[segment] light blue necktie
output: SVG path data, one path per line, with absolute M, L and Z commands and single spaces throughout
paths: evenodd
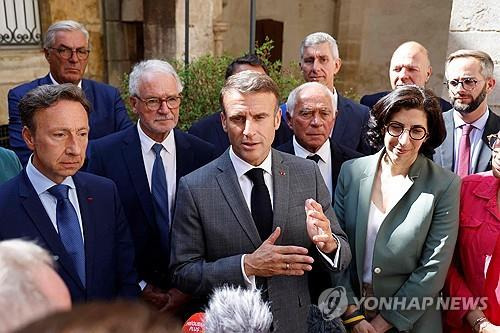
M 73 264 L 82 283 L 85 287 L 85 254 L 83 240 L 81 232 L 80 225 L 75 209 L 69 199 L 68 196 L 69 185 L 58 184 L 48 189 L 48 192 L 57 199 L 56 217 L 58 232 L 61 240 L 66 250 L 73 262 Z
M 155 160 L 153 166 L 151 183 L 153 200 L 154 204 L 156 221 L 160 234 L 161 246 L 165 254 L 169 259 L 170 247 L 169 226 L 170 224 L 168 198 L 168 191 L 165 171 L 162 159 L 160 153 L 163 148 L 161 144 L 155 143 L 152 148 L 155 154 Z

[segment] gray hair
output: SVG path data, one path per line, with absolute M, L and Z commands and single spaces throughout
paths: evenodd
M 47 109 L 61 100 L 68 100 L 77 102 L 81 104 L 87 112 L 90 112 L 90 105 L 81 89 L 76 85 L 69 83 L 57 85 L 42 85 L 28 92 L 20 101 L 18 107 L 20 111 L 20 115 L 23 126 L 26 126 L 30 131 L 34 132 L 36 129 L 36 125 L 34 122 L 34 115 L 41 110 Z
M 156 59 L 155 59 L 138 62 L 133 68 L 129 76 L 129 92 L 130 96 L 138 96 L 139 90 L 140 82 L 142 78 L 146 73 L 159 72 L 171 75 L 173 76 L 176 82 L 178 93 L 182 92 L 183 86 L 181 81 L 177 73 L 173 67 L 168 62 Z
M 493 78 L 494 64 L 490 56 L 486 53 L 482 51 L 476 50 L 469 50 L 463 49 L 455 52 L 449 55 L 446 62 L 446 68 L 445 73 L 447 77 L 447 71 L 449 63 L 453 60 L 457 58 L 463 58 L 470 57 L 474 58 L 480 62 L 481 68 L 481 74 L 486 78 Z
M 276 98 L 276 104 L 275 113 L 278 109 L 278 102 L 280 99 L 278 86 L 268 75 L 248 70 L 240 72 L 229 77 L 221 90 L 220 97 L 220 103 L 222 111 L 225 112 L 223 100 L 224 96 L 230 91 L 235 90 L 242 94 L 247 94 L 260 92 L 265 93 L 272 93 Z
M 305 37 L 300 46 L 300 60 L 302 61 L 305 47 L 309 47 L 314 46 L 319 44 L 328 43 L 330 47 L 332 56 L 334 59 L 338 59 L 339 55 L 338 46 L 336 40 L 332 36 L 327 33 L 323 32 L 315 32 Z
M 208 308 L 205 312 L 205 333 L 265 333 L 269 332 L 273 319 L 269 304 L 265 302 L 261 299 L 260 291 L 257 289 L 245 289 L 237 287 L 224 286 L 215 290 L 208 304 Z
M 90 48 L 89 38 L 89 34 L 85 27 L 81 23 L 71 20 L 62 20 L 64 21 L 59 21 L 52 24 L 48 29 L 45 35 L 43 46 L 46 49 L 54 45 L 55 37 L 56 33 L 60 31 L 80 31 L 85 36 L 86 40 L 89 45 L 87 46 Z
M 34 243 L 18 239 L 1 241 L 0 244 L 0 332 L 9 331 L 17 328 L 35 319 L 43 316 L 54 309 L 51 302 L 43 292 L 41 291 L 37 282 L 37 275 L 39 268 L 43 265 L 53 268 L 53 261 L 48 252 Z
M 287 113 L 291 116 L 293 116 L 298 97 L 299 97 L 301 92 L 306 89 L 310 88 L 314 88 L 322 92 L 331 99 L 333 110 L 334 114 L 337 109 L 336 101 L 332 92 L 329 88 L 324 85 L 317 82 L 308 82 L 299 86 L 293 90 L 289 95 L 286 103 Z

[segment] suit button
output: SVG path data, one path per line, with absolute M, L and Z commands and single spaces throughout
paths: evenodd
M 375 267 L 373 272 L 376 274 L 380 274 L 382 270 L 381 269 L 380 267 Z

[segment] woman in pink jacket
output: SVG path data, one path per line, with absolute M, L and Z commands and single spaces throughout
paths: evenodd
M 455 309 L 445 312 L 445 331 L 450 333 L 473 332 L 483 333 L 500 332 L 500 222 L 500 132 L 488 137 L 490 147 L 493 151 L 492 164 L 492 171 L 471 175 L 463 179 L 461 191 L 460 225 L 454 260 L 450 268 L 445 286 L 445 296 L 458 297 L 464 297 L 465 302 L 460 302 L 459 309 Z M 468 306 L 466 302 L 471 302 Z

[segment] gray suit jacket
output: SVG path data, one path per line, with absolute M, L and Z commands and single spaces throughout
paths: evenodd
M 419 155 L 409 170 L 408 176 L 413 184 L 386 216 L 378 231 L 374 246 L 372 268 L 372 283 L 375 297 L 396 297 L 393 302 L 404 302 L 408 308 L 404 309 L 401 303 L 397 309 L 381 309 L 381 316 L 398 329 L 392 329 L 388 332 L 408 331 L 414 333 L 435 333 L 442 332 L 441 315 L 434 304 L 426 309 L 417 309 L 408 305 L 414 297 L 421 305 L 424 297 L 436 297 L 443 286 L 452 257 L 458 232 L 460 177 L 438 166 L 423 155 Z M 362 291 L 362 281 L 371 194 L 380 159 L 383 151 L 376 154 L 348 161 L 343 164 L 336 189 L 334 209 L 340 224 L 348 235 L 351 248 L 355 249 L 352 262 L 347 269 L 336 282 L 346 287 L 350 304 L 354 304 L 352 296 L 361 297 Z
M 433 161 L 444 168 L 453 171 L 455 166 L 454 155 L 455 144 L 459 144 L 454 142 L 454 130 L 455 126 L 453 116 L 454 109 L 452 109 L 443 113 L 443 118 L 445 123 L 447 135 L 443 143 L 435 150 L 435 154 L 433 156 Z M 500 129 L 500 117 L 498 116 L 490 110 L 489 116 L 485 126 L 482 138 L 482 144 L 480 148 L 479 158 L 476 166 L 475 173 L 491 170 L 491 151 L 487 145 L 487 137 L 488 135 L 497 133 Z
M 227 150 L 218 159 L 182 178 L 179 183 L 172 233 L 171 270 L 173 274 L 173 282 L 180 290 L 199 296 L 206 296 L 216 287 L 226 283 L 245 287 L 244 279 L 241 269 L 241 257 L 256 250 L 262 243 L 238 182 L 236 174 Z M 345 269 L 351 258 L 351 254 L 345 234 L 340 228 L 332 209 L 330 196 L 316 163 L 272 149 L 272 166 L 274 194 L 274 205 L 273 230 L 280 225 L 282 232 L 276 243 L 280 245 L 294 245 L 309 248 L 311 256 L 320 255 L 307 235 L 304 204 L 306 199 L 312 198 L 321 204 L 326 215 L 331 222 L 331 229 L 339 237 L 341 244 L 339 270 Z M 274 319 L 273 325 L 276 332 L 306 332 L 306 320 L 310 298 L 308 286 L 308 273 L 303 276 L 278 276 L 266 279 L 267 285 L 267 293 Z

